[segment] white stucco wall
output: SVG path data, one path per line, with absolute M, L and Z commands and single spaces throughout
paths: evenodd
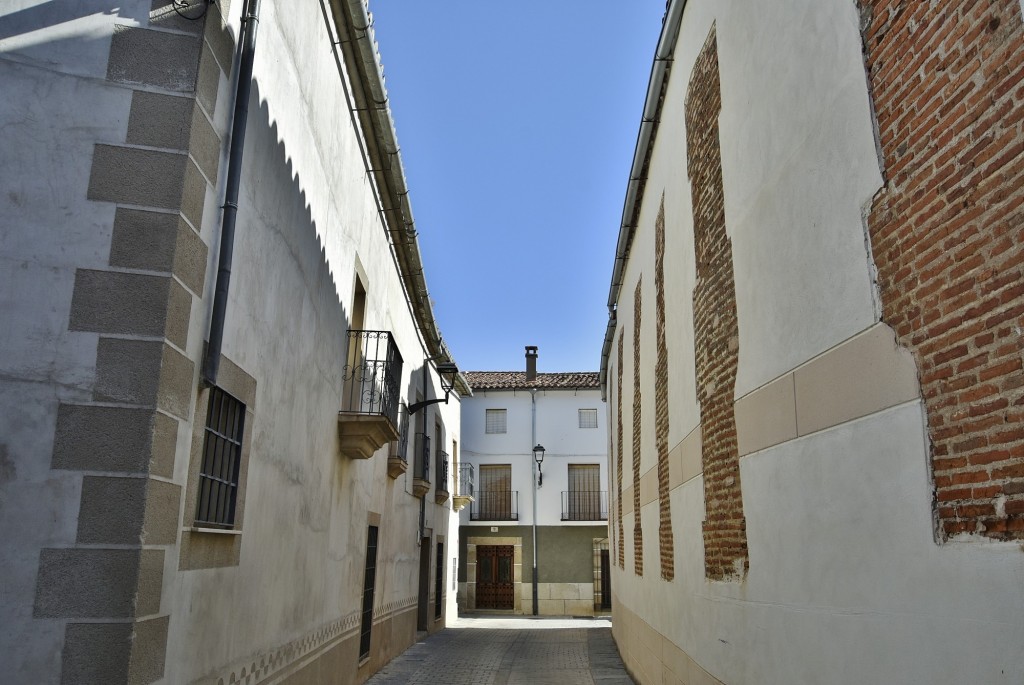
M 464 399 L 462 412 L 463 460 L 476 466 L 487 464 L 512 464 L 512 489 L 518 492 L 519 525 L 533 525 L 533 480 L 536 472 L 532 449 L 533 445 L 539 443 L 546 449 L 542 467 L 544 481 L 537 494 L 537 525 L 564 525 L 575 526 L 594 525 L 594 522 L 561 521 L 561 493 L 568 489 L 568 464 L 599 464 L 601 489 L 608 491 L 607 452 L 607 419 L 598 388 L 577 390 L 538 390 L 536 396 L 536 443 L 531 443 L 531 397 L 528 390 L 476 390 L 473 397 Z M 507 409 L 507 432 L 503 434 L 486 434 L 485 429 L 486 409 Z M 578 409 L 598 409 L 598 426 L 595 430 L 578 428 Z M 462 511 L 461 524 L 470 523 L 470 511 L 468 507 Z
M 357 268 L 366 280 L 365 329 L 391 331 L 404 359 L 402 398 L 411 404 L 422 377 L 423 351 L 378 214 L 349 115 L 324 16 L 318 4 L 302 8 L 264 3 L 258 38 L 237 239 L 224 353 L 257 379 L 256 421 L 250 465 L 241 562 L 237 568 L 167 576 L 165 595 L 173 608 L 201 604 L 212 614 L 234 616 L 230 647 L 222 640 L 223 623 L 211 622 L 174 631 L 168 646 L 168 682 L 183 681 L 235 660 L 245 661 L 257 648 L 286 644 L 360 608 L 368 511 L 381 515 L 375 607 L 415 599 L 419 586 L 419 499 L 412 495 L 412 437 L 409 442 L 410 471 L 393 481 L 387 476 L 387 447 L 367 461 L 351 460 L 336 453 L 337 413 L 341 403 L 341 369 Z M 425 527 L 432 531 L 430 593 L 433 589 L 437 535 L 445 536 L 448 573 L 455 550 L 451 506 L 434 506 L 434 484 L 427 496 Z M 443 415 L 446 449 L 459 437 L 459 401 L 426 408 L 426 425 L 433 437 L 435 413 Z M 432 371 L 428 398 L 443 394 Z M 269 340 L 266 331 L 282 332 Z
M 0 167 L 0 329 L 0 528 L 4 529 L 0 567 L 0 660 L 12 682 L 45 682 L 59 672 L 64 628 L 62 621 L 32 619 L 40 546 L 63 547 L 75 542 L 82 474 L 50 470 L 58 403 L 91 400 L 95 371 L 97 334 L 67 332 L 76 267 L 100 268 L 107 264 L 114 205 L 86 201 L 93 147 L 97 140 L 124 140 L 130 92 L 104 82 L 113 23 L 137 24 L 147 19 L 150 3 L 128 2 L 115 14 L 82 3 L 48 3 L 16 1 L 0 5 L 0 130 L 4 131 Z
M 643 507 L 645 577 L 635 577 L 632 564 L 632 515 L 625 516 L 626 568 L 612 571 L 616 606 L 637 615 L 703 669 L 726 685 L 765 683 L 1016 683 L 1024 680 L 1024 585 L 1024 558 L 1018 544 L 977 542 L 938 545 L 933 541 L 926 429 L 921 402 L 913 401 L 742 457 L 740 467 L 750 566 L 742 583 L 705 580 L 701 526 L 705 509 L 700 475 L 673 490 L 670 500 L 675 537 L 675 579 L 669 583 L 658 578 L 658 501 Z M 879 319 L 861 213 L 881 183 L 862 57 L 856 4 L 842 0 L 791 0 L 764 4 L 742 0 L 690 0 L 686 5 L 639 220 L 618 302 L 618 334 L 625 330 L 622 399 L 624 486 L 632 484 L 633 294 L 638 279 L 643 278 L 643 322 L 641 330 L 642 474 L 655 467 L 654 432 L 654 223 L 664 191 L 666 222 L 666 320 L 669 355 L 670 449 L 700 424 L 694 369 L 692 298 L 695 274 L 684 104 L 692 66 L 714 24 L 717 31 L 723 104 L 719 120 L 727 230 L 732 242 L 739 324 L 739 370 L 735 394 L 738 399 L 870 327 Z M 609 414 L 614 422 L 617 339 L 609 370 Z
M 239 565 L 180 572 L 178 546 L 165 550 L 160 615 L 171 615 L 163 683 L 229 676 L 252 662 L 360 610 L 368 513 L 381 515 L 375 604 L 380 613 L 416 598 L 419 588 L 419 506 L 411 471 L 393 481 L 387 474 L 387 447 L 363 462 L 339 455 L 337 421 L 356 269 L 366 278 L 366 328 L 391 331 L 404 358 L 402 398 L 411 404 L 420 388 L 425 353 L 399 278 L 352 125 L 321 3 L 295 6 L 262 3 L 223 354 L 257 380 Z M 32 617 L 40 548 L 75 546 L 82 473 L 50 468 L 58 403 L 92 403 L 98 334 L 67 331 L 76 268 L 108 269 L 115 204 L 86 199 L 95 144 L 125 142 L 132 89 L 105 81 L 114 25 L 147 26 L 152 1 L 120 4 L 15 2 L 0 7 L 0 125 L 6 133 L 0 175 L 0 305 L 0 518 L 5 533 L 0 565 L 0 657 L 12 682 L 58 682 L 66 620 Z M 196 364 L 193 390 L 195 394 L 214 287 L 222 188 L 208 192 L 200 235 L 209 248 L 205 294 L 193 301 L 186 355 Z M 427 497 L 425 525 L 432 533 L 429 592 L 434 593 L 434 543 L 445 536 L 446 615 L 456 615 L 450 575 L 457 552 L 457 513 L 434 502 L 435 482 Z M 431 435 L 438 412 L 444 425 L 444 450 L 460 439 L 460 402 L 455 394 L 450 403 L 425 409 Z M 187 488 L 194 414 L 180 428 L 172 483 Z M 229 84 L 222 78 L 214 123 L 225 134 L 231 109 Z M 236 34 L 243 2 L 230 2 L 229 29 Z M 434 373 L 427 397 L 442 395 Z

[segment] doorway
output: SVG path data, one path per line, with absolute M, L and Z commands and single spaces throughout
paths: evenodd
M 417 617 L 417 631 L 427 631 L 430 625 L 428 621 L 430 579 L 431 543 L 431 536 L 428 532 L 422 537 L 420 547 L 419 580 L 418 608 Z
M 477 545 L 476 588 L 476 609 L 514 610 L 514 576 L 513 572 L 514 556 L 514 547 L 510 545 Z

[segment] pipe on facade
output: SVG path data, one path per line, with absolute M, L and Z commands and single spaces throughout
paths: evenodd
M 538 615 L 538 566 L 537 527 L 537 505 L 538 489 L 537 474 L 535 474 L 531 465 L 531 474 L 533 497 L 532 540 L 533 547 L 532 562 L 532 612 L 534 616 Z M 536 425 L 536 388 L 531 388 L 531 441 L 528 454 L 530 461 L 535 464 L 532 449 L 537 444 Z
M 381 211 L 389 238 L 398 259 L 404 287 L 427 346 L 427 356 L 454 362 L 437 326 L 427 288 L 409 196 L 408 188 L 389 104 L 376 44 L 373 38 L 371 19 L 364 0 L 331 0 L 334 11 L 344 16 L 337 16 L 342 53 L 351 68 L 361 76 L 362 89 L 353 84 L 354 102 L 366 141 L 370 165 L 369 172 L 380 189 Z M 456 381 L 460 395 L 472 395 L 469 385 L 460 372 Z
M 608 300 L 609 320 L 602 348 L 600 372 L 600 382 L 603 400 L 607 400 L 607 364 L 616 325 L 616 311 L 624 270 L 637 224 L 662 105 L 664 90 L 667 81 L 686 0 L 670 0 L 666 10 L 662 28 L 654 58 L 626 194 L 618 238 Z
M 209 338 L 202 374 L 205 383 L 210 386 L 216 386 L 222 348 L 233 255 L 235 228 L 237 216 L 239 191 L 242 172 L 242 160 L 250 97 L 257 30 L 258 26 L 261 0 L 247 0 L 242 15 L 242 32 L 239 51 L 239 63 L 230 136 L 229 155 L 226 177 L 217 274 Z

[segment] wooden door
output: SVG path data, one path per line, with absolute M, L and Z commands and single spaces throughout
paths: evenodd
M 600 550 L 601 582 L 601 609 L 611 609 L 611 570 L 609 550 L 605 548 Z
M 496 609 L 509 610 L 514 608 L 514 578 L 513 573 L 514 547 L 510 545 L 477 546 L 476 609 Z

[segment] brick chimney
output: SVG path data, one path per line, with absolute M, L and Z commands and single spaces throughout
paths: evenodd
M 526 366 L 526 378 L 527 382 L 535 381 L 537 376 L 537 362 L 538 350 L 537 346 L 525 346 Z

